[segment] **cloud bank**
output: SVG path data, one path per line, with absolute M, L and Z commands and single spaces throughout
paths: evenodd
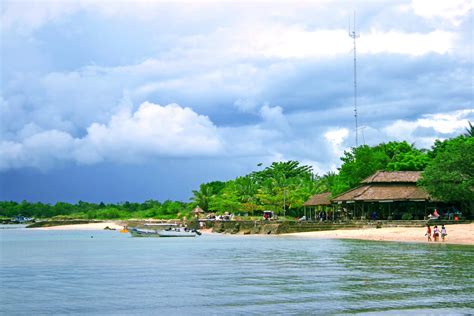
M 0 183 L 6 183 L 15 198 L 23 197 L 25 184 L 34 183 L 39 177 L 34 170 L 57 179 L 59 170 L 90 170 L 99 168 L 146 177 L 143 167 L 155 168 L 159 180 L 169 169 L 178 172 L 192 168 L 178 180 L 172 178 L 168 181 L 184 186 L 210 177 L 226 179 L 254 170 L 256 163 L 269 163 L 275 160 L 295 159 L 310 164 L 320 173 L 337 169 L 342 152 L 355 144 L 353 109 L 352 42 L 347 33 L 347 21 L 357 10 L 358 94 L 360 143 L 374 144 L 392 140 L 407 140 L 421 147 L 430 147 L 434 139 L 450 137 L 463 132 L 468 120 L 474 121 L 472 87 L 472 6 L 469 0 L 410 0 L 354 1 L 352 9 L 344 0 L 329 0 L 308 2 L 272 1 L 242 2 L 230 1 L 120 1 L 6 1 L 0 7 L 1 20 L 0 155 Z M 13 180 L 23 176 L 27 179 L 15 186 Z M 221 166 L 214 175 L 213 166 Z

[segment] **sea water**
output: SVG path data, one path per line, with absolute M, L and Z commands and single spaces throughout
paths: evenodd
M 194 238 L 134 238 L 116 231 L 54 231 L 21 229 L 0 229 L 0 313 L 4 315 L 76 314 L 113 315 L 141 314 L 146 315 L 257 314 L 330 314 L 363 313 L 469 314 L 474 312 L 474 247 L 440 244 L 431 244 L 330 240 L 277 236 L 251 236 L 205 235 Z

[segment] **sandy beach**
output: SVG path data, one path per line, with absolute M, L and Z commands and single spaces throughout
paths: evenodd
M 379 229 L 375 228 L 323 231 L 283 234 L 287 236 L 293 236 L 307 238 L 332 239 L 354 239 L 380 241 L 413 242 L 427 242 L 427 238 L 425 235 L 426 227 L 388 227 Z M 459 244 L 474 245 L 474 223 L 466 224 L 446 225 L 448 235 L 443 243 L 452 244 Z M 78 224 L 36 228 L 31 229 L 46 230 L 102 230 L 106 227 L 119 230 L 124 227 L 114 222 L 102 222 L 98 223 Z M 204 230 L 200 232 L 207 234 L 212 234 L 212 230 Z M 440 243 L 442 242 L 440 237 Z
M 309 232 L 286 234 L 285 235 L 311 238 L 330 239 L 357 239 L 362 240 L 385 241 L 410 242 L 420 242 L 427 243 L 427 237 L 425 237 L 426 227 L 388 227 L 379 229 L 373 228 L 361 229 L 341 230 L 325 231 Z M 474 245 L 474 223 L 466 224 L 446 225 L 447 234 L 448 234 L 444 243 Z M 441 237 L 439 243 L 442 243 Z M 441 225 L 438 226 L 440 229 Z
M 75 224 L 71 225 L 65 225 L 46 227 L 32 228 L 30 229 L 45 230 L 102 230 L 107 226 L 112 229 L 116 229 L 118 230 L 123 228 L 123 226 L 118 224 L 114 222 L 101 222 L 99 223 Z

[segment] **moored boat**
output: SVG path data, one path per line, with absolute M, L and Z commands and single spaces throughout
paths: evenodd
M 159 230 L 148 229 L 134 228 L 129 229 L 129 231 L 133 237 L 194 237 L 197 235 L 201 235 L 200 231 L 194 230 L 189 230 L 184 227 L 177 227 L 175 228 L 171 228 Z
M 178 227 L 178 224 L 174 223 L 146 223 L 142 225 L 148 227 L 158 227 L 164 229 L 175 227 Z
M 157 232 L 156 230 L 146 229 L 134 228 L 130 228 L 129 231 L 133 237 L 160 237 Z
M 164 230 L 160 230 L 157 232 L 160 237 L 194 237 L 199 233 L 195 230 L 190 230 L 180 227 L 182 228 L 176 228 Z

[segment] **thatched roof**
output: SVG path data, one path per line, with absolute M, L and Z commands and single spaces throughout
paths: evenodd
M 316 194 L 310 197 L 309 200 L 304 203 L 305 206 L 311 206 L 326 205 L 330 205 L 331 203 L 331 194 L 330 192 L 326 192 L 324 193 Z
M 421 171 L 397 171 L 393 172 L 383 171 L 377 171 L 376 173 L 365 179 L 360 183 L 416 183 L 420 179 L 421 175 Z
M 203 213 L 204 212 L 203 209 L 198 206 L 193 209 L 193 213 Z
M 423 201 L 430 200 L 430 197 L 424 189 L 412 184 L 366 184 L 346 192 L 332 199 L 333 202 L 362 201 L 370 202 L 381 201 Z

